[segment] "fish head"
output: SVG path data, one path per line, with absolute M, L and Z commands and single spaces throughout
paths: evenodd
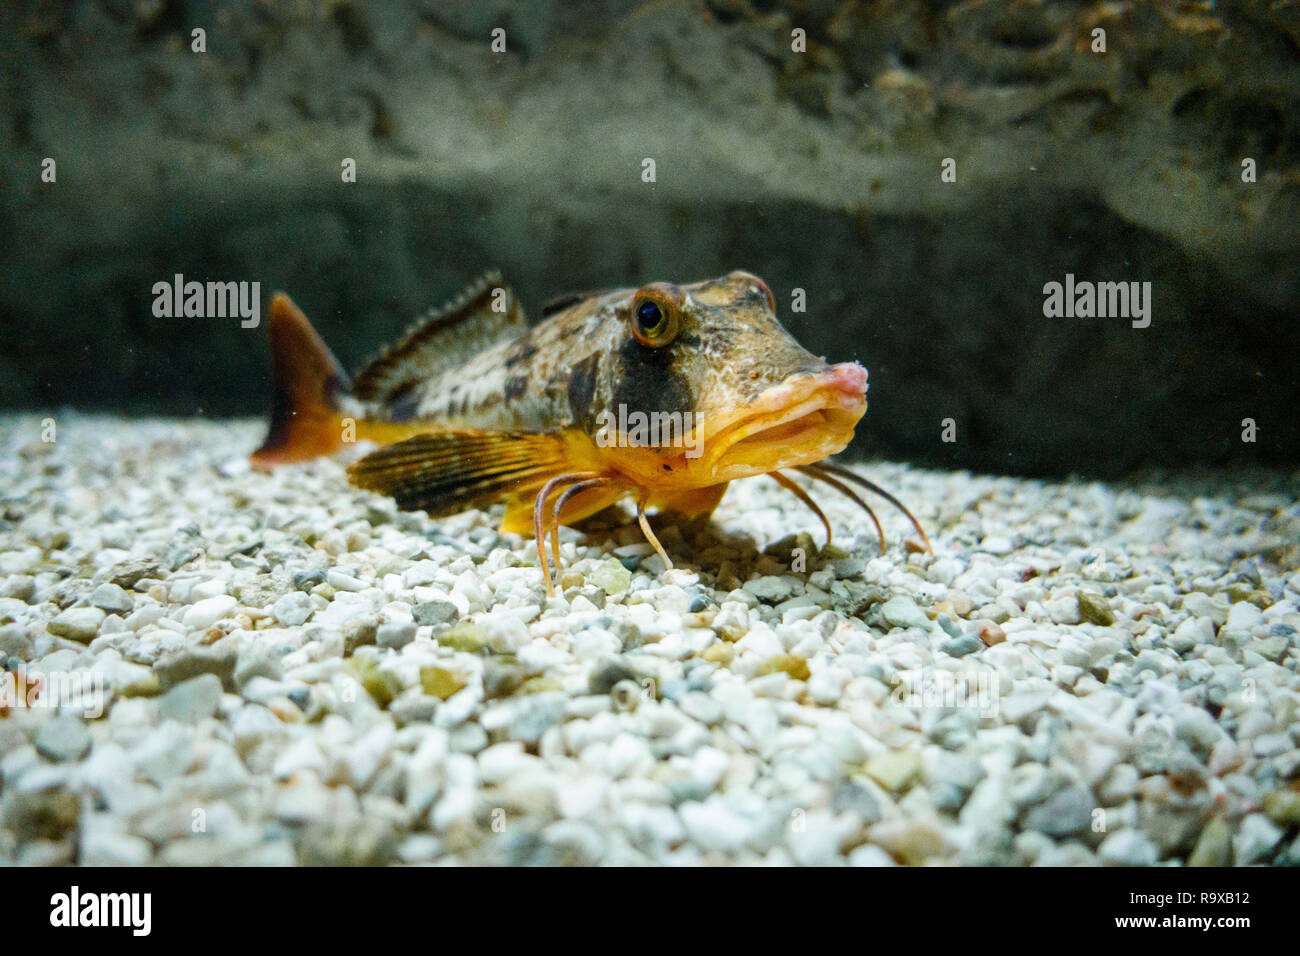
M 656 282 L 625 293 L 610 303 L 613 340 L 598 402 L 602 413 L 593 434 L 614 467 L 650 487 L 697 488 L 819 461 L 846 448 L 866 408 L 867 370 L 855 362 L 831 364 L 802 348 L 777 320 L 774 296 L 762 279 L 738 270 L 720 278 L 686 285 Z

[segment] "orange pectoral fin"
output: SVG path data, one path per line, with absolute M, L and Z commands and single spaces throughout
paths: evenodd
M 264 466 L 307 460 L 337 451 L 344 443 L 337 397 L 348 388 L 347 378 L 333 355 L 305 316 L 286 295 L 277 292 L 270 304 L 267 328 L 272 352 L 273 400 L 269 430 L 264 444 L 250 455 L 253 465 Z
M 382 448 L 348 467 L 349 479 L 352 485 L 392 496 L 403 510 L 424 510 L 434 517 L 446 516 L 474 507 L 485 507 L 522 490 L 535 489 L 566 467 L 566 443 L 560 434 L 439 428 Z

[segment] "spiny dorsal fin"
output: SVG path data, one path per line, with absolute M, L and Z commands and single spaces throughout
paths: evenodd
M 457 297 L 440 307 L 432 310 L 412 325 L 396 345 L 386 349 L 358 374 L 353 384 L 352 394 L 365 401 L 390 399 L 412 385 L 462 364 L 480 352 L 506 338 L 512 338 L 522 333 L 526 327 L 523 313 L 512 290 L 504 286 L 499 272 L 494 270 L 485 274 Z M 504 311 L 492 308 L 499 300 L 504 306 Z

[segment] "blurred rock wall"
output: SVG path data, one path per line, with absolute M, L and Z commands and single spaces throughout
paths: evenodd
M 291 293 L 350 367 L 485 268 L 498 265 L 532 308 L 563 290 L 703 277 L 745 267 L 770 281 L 784 322 L 814 352 L 871 368 L 870 407 L 856 443 L 859 451 L 980 470 L 1111 475 L 1145 464 L 1300 463 L 1300 375 L 1295 337 L 1300 271 L 1300 12 L 1290 0 L 1100 3 L 967 0 L 963 3 L 700 0 L 565 2 L 183 2 L 176 0 L 11 1 L 0 8 L 0 277 L 0 407 L 61 406 L 212 415 L 260 413 L 268 376 L 263 331 L 241 329 L 237 319 L 155 319 L 151 287 L 181 272 L 187 279 L 256 282 Z M 1044 318 L 1043 285 L 1077 279 L 1153 283 L 1152 325 L 1138 330 L 1123 318 Z M 1258 442 L 1241 443 L 1242 419 L 1257 421 Z M 806 290 L 807 312 L 790 312 L 793 289 Z M 57 181 L 41 182 L 43 158 L 56 159 Z M 357 182 L 342 182 L 343 158 L 356 159 Z M 493 29 L 505 30 L 506 53 L 490 51 Z M 957 442 L 941 441 L 943 419 L 955 420 Z M 956 182 L 940 178 L 945 158 L 956 160 Z M 204 30 L 206 53 L 190 50 L 195 28 Z M 1105 30 L 1106 53 L 1093 52 L 1094 29 Z M 643 159 L 655 160 L 655 182 L 642 181 Z M 1256 182 L 1241 181 L 1245 158 L 1254 160 Z

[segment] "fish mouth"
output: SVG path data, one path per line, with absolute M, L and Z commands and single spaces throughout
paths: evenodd
M 736 415 L 720 425 L 706 441 L 702 463 L 716 482 L 728 481 L 820 461 L 843 450 L 853 437 L 854 427 L 866 411 L 867 370 L 858 363 L 852 362 L 836 364 L 820 372 L 797 374 L 763 392 Z

